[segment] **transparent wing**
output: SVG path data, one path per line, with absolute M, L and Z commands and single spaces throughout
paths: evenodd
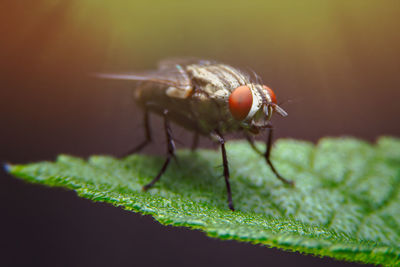
M 106 79 L 124 80 L 137 81 L 144 81 L 156 83 L 161 84 L 167 86 L 166 93 L 168 96 L 176 98 L 186 98 L 191 95 L 193 89 L 190 78 L 188 77 L 186 72 L 182 71 L 169 71 L 161 71 L 142 73 L 99 73 L 95 75 L 96 77 Z
M 203 65 L 208 65 L 214 63 L 209 60 L 204 60 L 196 58 L 170 58 L 160 61 L 158 64 L 158 70 L 155 71 L 139 72 L 107 73 L 99 73 L 95 74 L 96 77 L 106 79 L 126 80 L 139 81 L 149 81 L 168 85 L 181 88 L 185 88 L 191 85 L 190 79 L 185 71 L 185 67 L 192 64 Z
M 185 69 L 186 66 L 194 64 L 203 66 L 213 64 L 213 61 L 194 58 L 169 58 L 159 62 L 157 71 L 152 71 L 133 73 L 129 72 L 123 73 L 99 73 L 95 74 L 96 77 L 104 79 L 139 81 L 145 81 L 157 83 L 165 85 L 169 87 L 166 93 L 171 97 L 184 98 L 188 97 L 192 93 L 193 87 L 191 81 L 191 79 Z
M 144 81 L 156 83 L 168 86 L 166 92 L 168 96 L 179 98 L 184 98 L 188 97 L 191 93 L 193 89 L 192 83 L 190 78 L 185 70 L 181 65 L 174 63 L 173 64 L 171 60 L 168 64 L 166 63 L 159 67 L 159 69 L 155 71 L 150 71 L 138 73 L 99 73 L 95 74 L 96 77 L 104 79 L 124 80 L 137 81 Z
M 158 63 L 158 66 L 159 70 L 164 70 L 176 68 L 176 66 L 179 66 L 183 67 L 194 64 L 199 65 L 207 65 L 215 63 L 214 61 L 204 59 L 200 59 L 195 57 L 188 57 L 186 58 L 168 58 L 163 60 Z
M 96 73 L 95 76 L 99 78 L 106 79 L 122 80 L 141 81 L 146 81 L 158 83 L 167 85 L 180 88 L 185 88 L 191 85 L 189 81 L 186 76 L 180 73 L 172 72 L 161 72 L 157 71 L 157 72 L 130 73 Z

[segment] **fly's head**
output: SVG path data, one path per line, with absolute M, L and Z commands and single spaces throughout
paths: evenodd
M 232 91 L 229 97 L 229 109 L 233 118 L 239 122 L 242 127 L 254 133 L 258 133 L 260 129 L 268 127 L 270 119 L 275 112 L 284 117 L 288 114 L 281 108 L 277 104 L 276 96 L 272 89 L 265 85 L 255 84 L 246 84 L 238 87 Z

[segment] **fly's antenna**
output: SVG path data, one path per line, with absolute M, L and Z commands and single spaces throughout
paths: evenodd
M 274 109 L 275 113 L 276 112 L 283 117 L 289 116 L 288 115 L 288 113 L 282 108 L 278 105 L 273 103 L 269 103 L 269 105 L 271 105 Z

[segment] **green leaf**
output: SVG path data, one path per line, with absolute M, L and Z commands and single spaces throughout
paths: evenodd
M 54 186 L 62 186 L 76 191 L 78 195 L 96 201 L 107 202 L 135 212 L 151 215 L 162 224 L 188 227 L 201 230 L 213 237 L 262 244 L 287 250 L 359 262 L 388 265 L 400 265 L 400 138 L 381 137 L 375 146 L 353 138 L 324 138 L 316 146 L 308 142 L 289 140 L 279 140 L 272 151 L 272 160 L 282 175 L 295 181 L 296 185 L 293 189 L 284 185 L 276 178 L 260 156 L 253 152 L 249 146 L 242 142 L 229 142 L 227 148 L 231 171 L 233 198 L 237 211 L 231 212 L 227 206 L 224 180 L 222 174 L 220 152 L 208 150 L 193 152 L 182 150 L 178 152 L 179 164 L 173 163 L 155 187 L 144 193 L 140 189 L 156 175 L 164 158 L 139 155 L 133 155 L 123 159 L 117 159 L 107 156 L 93 156 L 86 160 L 64 155 L 59 156 L 56 163 L 46 162 L 24 165 L 8 165 L 9 172 L 28 181 Z

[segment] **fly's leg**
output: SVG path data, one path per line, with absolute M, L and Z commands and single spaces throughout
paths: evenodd
M 231 210 L 234 211 L 234 207 L 233 205 L 231 189 L 229 181 L 230 176 L 227 158 L 225 146 L 225 140 L 222 135 L 218 132 L 217 133 L 216 131 L 215 136 L 220 144 L 221 145 L 222 157 L 223 161 L 224 175 L 227 191 L 228 201 L 228 205 Z
M 161 177 L 167 169 L 168 166 L 171 160 L 171 158 L 175 157 L 175 144 L 172 136 L 172 132 L 167 115 L 168 117 L 168 110 L 164 110 L 164 128 L 166 136 L 167 142 L 167 157 L 161 169 L 155 178 L 149 183 L 144 186 L 143 187 L 144 192 L 145 191 L 154 185 Z
M 254 139 L 249 133 L 245 133 L 245 137 L 248 142 L 254 151 L 260 155 L 264 156 L 264 152 L 261 151 L 256 145 L 254 141 Z
M 191 150 L 194 151 L 197 149 L 199 141 L 199 133 L 195 132 L 194 136 L 193 134 L 193 139 L 192 143 Z
M 268 127 L 268 136 L 266 144 L 266 150 L 264 154 L 265 159 L 267 163 L 278 179 L 285 183 L 289 185 L 294 186 L 294 182 L 286 179 L 279 174 L 272 163 L 270 159 L 270 153 L 272 145 L 273 129 L 272 127 Z
M 149 120 L 149 112 L 146 108 L 144 111 L 144 115 L 143 119 L 144 123 L 145 137 L 146 139 L 138 145 L 126 153 L 125 154 L 124 156 L 129 156 L 127 155 L 133 154 L 139 152 L 145 147 L 149 144 L 151 143 L 152 139 L 151 130 Z

